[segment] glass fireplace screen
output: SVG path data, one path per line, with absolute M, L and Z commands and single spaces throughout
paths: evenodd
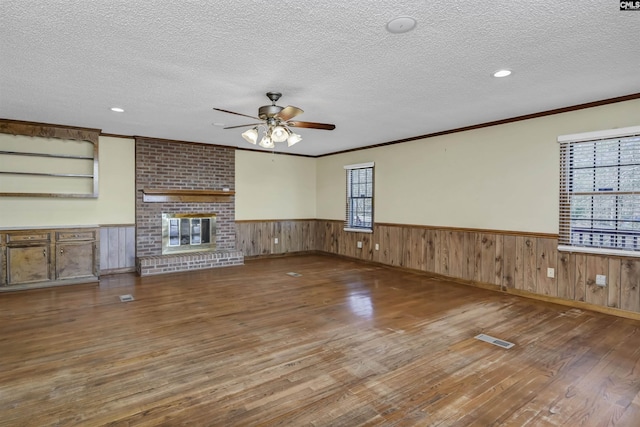
M 186 252 L 209 251 L 215 250 L 216 220 L 216 215 L 212 213 L 194 214 L 195 213 L 183 214 L 178 214 L 162 213 L 162 254 Z

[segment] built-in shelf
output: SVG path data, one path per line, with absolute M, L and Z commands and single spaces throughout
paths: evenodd
M 142 189 L 143 201 L 146 202 L 224 202 L 230 202 L 235 194 L 235 191 L 214 190 L 195 190 L 173 189 Z
M 0 174 L 4 183 L 0 197 L 43 197 L 76 198 L 97 198 L 99 189 L 98 180 L 99 160 L 98 162 L 99 129 L 77 128 L 28 122 L 0 119 L 0 134 L 10 135 L 29 138 L 19 140 L 5 135 L 0 135 Z M 29 157 L 29 159 L 19 159 L 19 157 Z

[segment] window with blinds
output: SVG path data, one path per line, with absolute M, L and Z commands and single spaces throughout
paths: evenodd
M 612 254 L 632 256 L 640 256 L 640 127 L 620 129 L 559 137 L 560 147 L 560 203 L 559 250 Z
M 374 171 L 374 162 L 358 164 L 344 166 L 346 173 L 346 186 L 347 191 L 345 224 L 344 227 L 346 231 L 373 232 L 373 226 Z

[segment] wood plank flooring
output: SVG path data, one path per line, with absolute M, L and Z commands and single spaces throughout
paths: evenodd
M 314 255 L 251 261 L 245 266 L 143 278 L 127 274 L 102 278 L 100 285 L 83 285 L 0 294 L 0 426 L 174 426 L 179 425 L 216 426 L 640 426 L 640 322 L 516 297 L 461 285 L 408 272 L 328 256 Z M 517 344 L 509 350 L 474 339 L 480 332 Z M 118 296 L 131 293 L 136 301 L 121 303 Z M 302 277 L 290 277 L 287 272 L 301 273 Z

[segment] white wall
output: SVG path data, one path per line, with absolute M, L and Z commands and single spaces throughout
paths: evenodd
M 236 181 L 236 220 L 298 219 L 316 218 L 316 159 L 296 156 L 274 154 L 269 152 L 261 152 L 237 150 L 235 167 Z
M 135 145 L 132 139 L 108 137 L 99 138 L 99 197 L 94 199 L 55 198 L 41 197 L 0 197 L 0 227 L 66 226 L 83 225 L 130 224 L 135 223 Z M 22 161 L 29 161 L 28 156 Z
M 629 126 L 640 125 L 640 99 L 565 113 L 394 145 L 319 158 L 317 162 L 317 218 L 344 220 L 346 189 L 343 165 L 375 161 L 375 222 L 554 233 L 558 232 L 559 148 L 556 139 L 559 135 Z

